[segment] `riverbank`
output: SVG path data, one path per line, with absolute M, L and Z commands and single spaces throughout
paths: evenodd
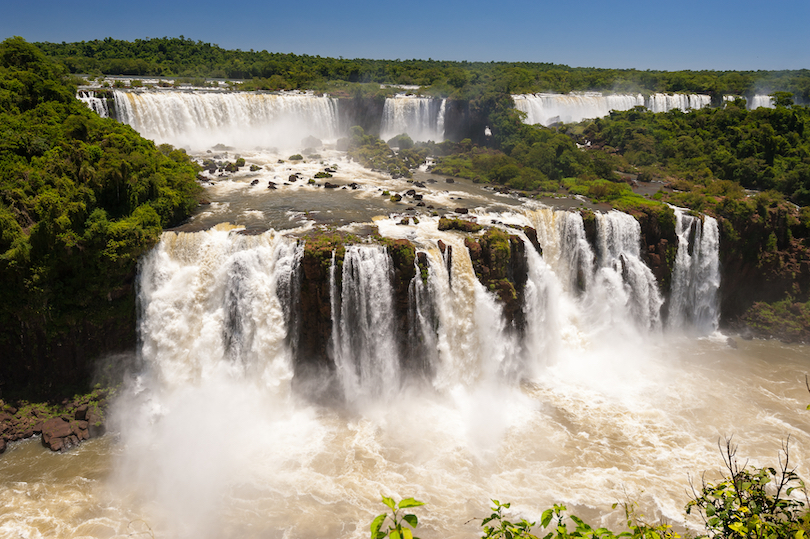
M 42 445 L 53 451 L 63 451 L 79 445 L 83 441 L 103 435 L 106 431 L 105 424 L 106 411 L 116 390 L 108 388 L 97 388 L 90 393 L 76 396 L 58 403 L 41 402 L 36 404 L 25 401 L 9 403 L 0 400 L 0 454 L 5 451 L 8 443 L 41 435 Z

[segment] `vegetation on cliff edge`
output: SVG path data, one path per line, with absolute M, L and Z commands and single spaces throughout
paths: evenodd
M 71 349 L 68 364 L 49 374 L 67 384 L 87 379 L 82 356 L 93 352 L 76 346 L 93 347 L 87 343 L 69 343 L 78 334 L 87 335 L 116 319 L 126 321 L 124 334 L 134 335 L 134 300 L 133 283 L 138 257 L 157 242 L 162 229 L 182 221 L 196 205 L 199 188 L 195 180 L 197 168 L 183 151 L 145 140 L 129 127 L 110 119 L 101 119 L 75 98 L 76 87 L 67 79 L 62 67 L 49 61 L 40 50 L 18 37 L 0 43 L 0 280 L 0 355 L 11 359 L 0 366 L 0 381 L 17 386 L 41 383 L 47 372 L 56 366 L 56 349 L 64 344 Z M 15 364 L 24 355 L 23 365 Z

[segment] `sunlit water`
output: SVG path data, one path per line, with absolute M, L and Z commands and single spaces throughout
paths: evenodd
M 560 501 L 597 521 L 615 501 L 639 500 L 645 513 L 681 522 L 690 479 L 722 467 L 716 441 L 733 434 L 742 456 L 757 465 L 774 464 L 782 442 L 790 435 L 792 457 L 807 477 L 808 420 L 804 409 L 809 397 L 803 383 L 809 349 L 770 342 L 740 342 L 737 351 L 716 340 L 653 342 L 636 356 L 576 357 L 548 369 L 536 381 L 519 386 L 480 385 L 441 392 L 418 390 L 401 394 L 395 401 L 359 412 L 313 405 L 296 399 L 283 387 L 273 388 L 259 380 L 220 380 L 179 389 L 166 397 L 168 413 L 145 432 L 91 441 L 64 455 L 52 454 L 36 441 L 16 443 L 0 459 L 0 537 L 124 537 L 148 523 L 159 537 L 365 537 L 370 520 L 382 509 L 379 495 L 414 496 L 428 503 L 419 512 L 424 537 L 475 537 L 475 523 L 465 524 L 470 518 L 484 516 L 489 498 L 512 501 L 514 510 L 534 520 L 549 505 Z
M 51 454 L 36 439 L 12 444 L 0 460 L 0 537 L 66 537 L 255 538 L 367 537 L 369 522 L 384 509 L 379 496 L 415 497 L 428 503 L 419 510 L 421 538 L 479 537 L 477 518 L 487 515 L 490 498 L 513 502 L 511 515 L 537 520 L 544 509 L 560 502 L 591 521 L 619 528 L 622 518 L 610 505 L 635 500 L 650 519 L 665 518 L 682 528 L 690 481 L 706 471 L 710 480 L 722 466 L 717 443 L 732 435 L 742 457 L 754 465 L 773 465 L 786 438 L 800 475 L 808 475 L 807 346 L 738 340 L 736 349 L 715 331 L 716 313 L 695 299 L 716 293 L 716 266 L 695 258 L 684 273 L 677 318 L 666 322 L 661 299 L 638 255 L 635 224 L 617 213 L 599 216 L 599 247 L 594 251 L 585 240 L 581 218 L 461 181 L 451 184 L 420 171 L 425 188 L 364 169 L 331 149 L 306 162 L 289 162 L 292 150 L 239 152 L 262 170 L 215 177 L 205 191 L 212 202 L 176 231 L 165 233 L 159 245 L 143 259 L 139 287 L 142 372 L 131 374 L 110 416 L 110 434 L 64 454 Z M 291 276 L 299 259 L 301 234 L 322 223 L 356 232 L 376 227 L 383 236 L 410 239 L 429 261 L 429 283 L 414 282 L 415 321 L 412 334 L 421 343 L 426 375 L 414 376 L 392 358 L 405 353 L 390 341 L 390 300 L 380 277 L 389 270 L 379 246 L 364 245 L 348 250 L 342 271 L 343 297 L 331 297 L 338 398 L 324 401 L 294 389 L 294 353 L 288 343 Z M 476 279 L 460 233 L 438 230 L 437 216 L 460 207 L 472 209 L 470 218 L 523 235 L 518 226 L 533 226 L 543 247 L 542 256 L 527 245 L 526 330 L 521 338 L 510 332 L 492 295 Z M 358 187 L 332 190 L 310 185 L 307 180 L 329 165 L 337 165 L 332 183 Z M 709 290 L 701 292 L 688 279 L 703 274 Z M 405 193 L 410 188 L 423 195 L 424 208 Z M 438 240 L 454 249 L 450 260 L 438 249 Z M 403 201 L 392 203 L 383 191 L 403 194 Z

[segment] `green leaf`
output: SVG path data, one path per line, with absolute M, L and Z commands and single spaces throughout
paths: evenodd
M 391 510 L 396 510 L 396 505 L 392 498 L 382 496 L 382 500 L 384 504 L 388 506 Z
M 395 529 L 390 531 L 389 536 L 390 539 L 402 539 L 399 532 Z
M 714 506 L 710 505 L 709 504 L 706 508 L 706 515 L 710 517 L 714 516 L 715 515 L 715 511 Z
M 541 522 L 542 527 L 548 527 L 549 524 L 553 517 L 553 509 L 549 508 L 549 509 L 545 510 L 542 515 Z
M 406 528 L 402 530 L 402 539 L 413 539 L 413 535 L 410 529 Z
M 411 514 L 407 514 L 403 516 L 403 520 L 408 523 L 411 527 L 416 528 L 418 524 L 418 519 L 416 515 Z
M 386 514 L 379 514 L 372 522 L 370 528 L 372 537 L 376 536 L 377 532 L 379 532 L 381 526 L 386 517 Z
M 411 497 L 412 498 L 406 498 L 399 502 L 399 507 L 400 509 L 412 507 L 416 507 L 424 505 L 424 502 L 418 501 Z
M 744 535 L 747 530 L 743 523 L 739 522 L 735 522 L 728 525 L 729 528 L 736 532 L 742 534 L 740 535 Z

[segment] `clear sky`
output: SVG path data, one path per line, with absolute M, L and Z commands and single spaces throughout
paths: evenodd
M 0 0 L 0 39 L 18 34 L 29 41 L 72 42 L 110 37 L 127 40 L 179 35 L 228 48 L 351 58 L 550 62 L 569 66 L 678 70 L 682 69 L 763 70 L 810 68 L 810 0 L 668 1 L 616 0 L 612 2 L 548 0 L 454 0 L 397 2 L 364 0 L 336 1 L 318 0 L 284 1 L 147 0 L 120 2 L 66 2 L 62 0 Z

